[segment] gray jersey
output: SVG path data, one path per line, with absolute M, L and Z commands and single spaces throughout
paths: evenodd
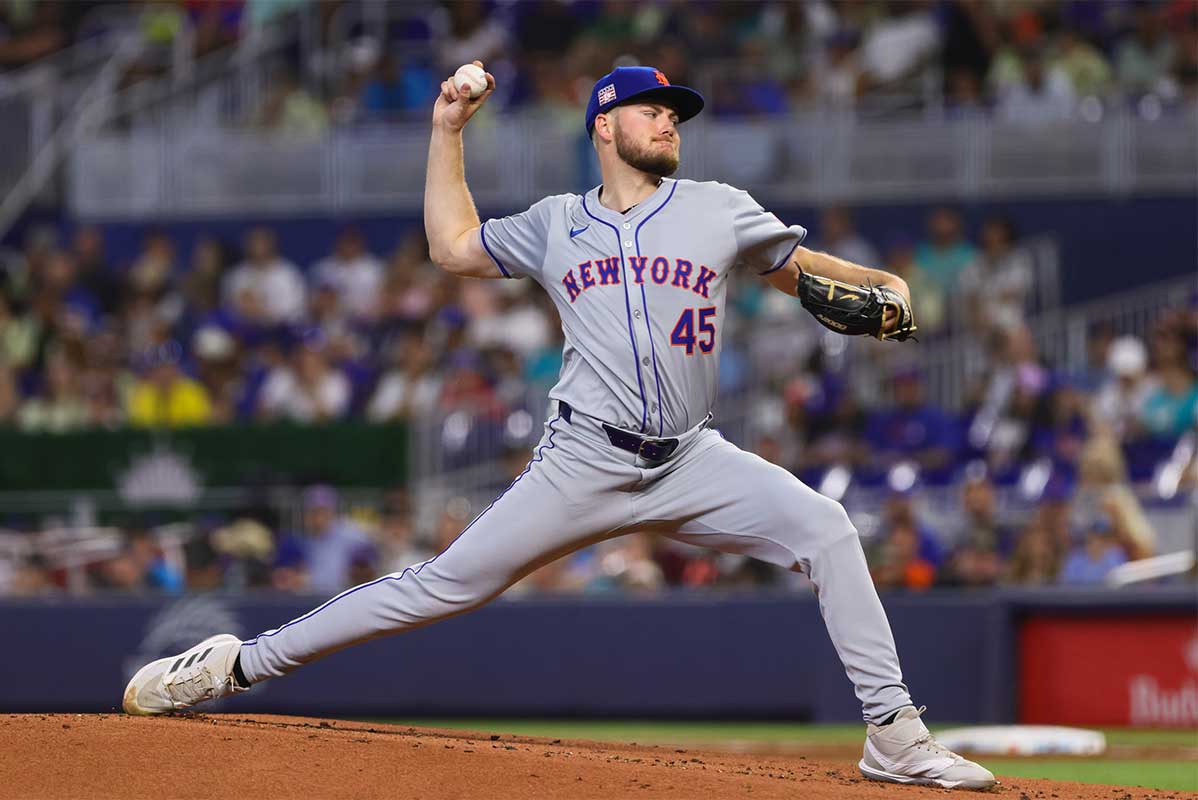
M 505 277 L 531 276 L 550 293 L 561 317 L 565 342 L 561 375 L 550 396 L 598 419 L 654 436 L 675 436 L 698 424 L 714 408 L 728 281 L 738 267 L 763 275 L 783 267 L 807 233 L 800 225 L 787 226 L 760 206 L 748 193 L 718 182 L 664 179 L 656 191 L 624 215 L 600 205 L 598 187 L 583 195 L 548 196 L 520 214 L 488 221 L 480 228 L 483 244 Z

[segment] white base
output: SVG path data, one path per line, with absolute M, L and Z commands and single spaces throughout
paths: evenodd
M 952 751 L 996 755 L 1036 755 L 1051 754 L 1074 755 L 1099 755 L 1106 751 L 1106 738 L 1101 732 L 1069 727 L 1052 726 L 1010 725 L 997 726 L 965 727 L 935 732 L 937 740 Z

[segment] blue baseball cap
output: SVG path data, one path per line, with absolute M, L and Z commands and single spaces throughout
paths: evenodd
M 704 98 L 696 91 L 686 87 L 672 85 L 661 71 L 647 66 L 618 67 L 597 81 L 592 90 L 587 108 L 585 121 L 588 135 L 592 133 L 596 116 L 617 106 L 635 99 L 644 102 L 656 101 L 675 109 L 679 118 L 679 123 L 687 121 L 697 115 L 704 108 Z

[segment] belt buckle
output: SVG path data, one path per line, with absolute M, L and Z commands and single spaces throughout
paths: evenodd
M 678 445 L 677 439 L 662 440 L 658 439 L 642 438 L 637 451 L 638 456 L 652 462 L 663 463 L 671 458 Z M 647 446 L 655 451 L 655 455 L 650 455 L 645 452 Z

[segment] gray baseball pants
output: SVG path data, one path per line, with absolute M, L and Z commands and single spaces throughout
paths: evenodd
M 749 556 L 808 575 L 815 587 L 826 628 L 863 707 L 864 720 L 876 723 L 911 701 L 902 677 L 892 633 L 868 571 L 858 536 L 842 506 L 810 489 L 789 472 L 727 442 L 717 431 L 700 427 L 686 433 L 671 460 L 656 466 L 611 445 L 598 422 L 575 411 L 569 423 L 559 415 L 550 420 L 526 470 L 439 555 L 428 561 L 347 590 L 307 614 L 245 642 L 240 651 L 242 670 L 251 683 L 282 675 L 306 663 L 354 644 L 420 627 L 479 607 L 537 568 L 580 548 L 627 532 L 652 531 L 688 543 Z

